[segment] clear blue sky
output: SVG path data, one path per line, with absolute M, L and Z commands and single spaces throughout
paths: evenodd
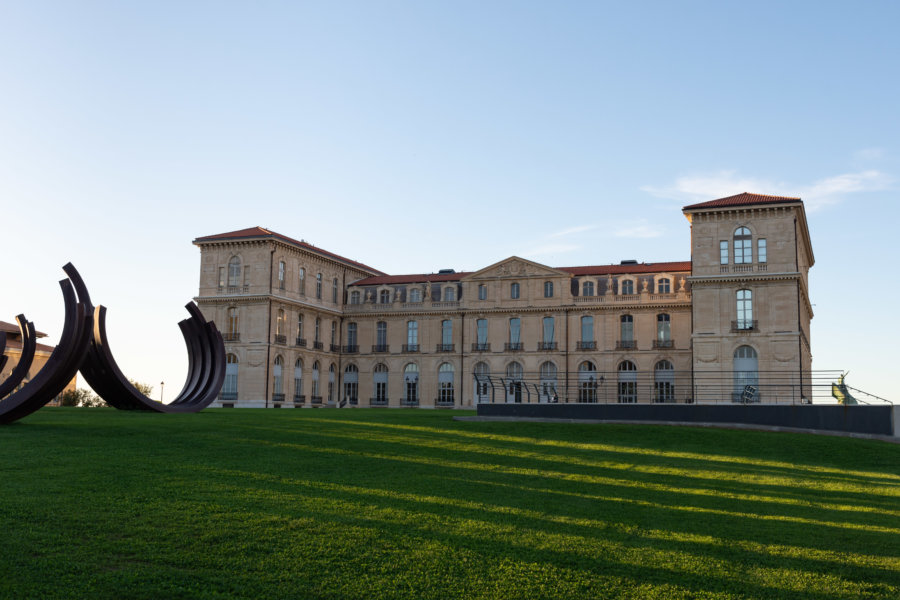
M 191 239 L 259 224 L 393 273 L 431 272 L 441 268 L 476 269 L 515 253 L 553 266 L 690 259 L 689 229 L 680 206 L 744 191 L 804 197 L 817 261 L 811 275 L 814 368 L 850 369 L 849 384 L 898 400 L 891 351 L 900 331 L 893 304 L 900 290 L 889 261 L 895 243 L 900 165 L 900 2 L 381 2 L 61 2 L 0 0 L 0 199 L 4 257 L 0 320 L 24 311 L 54 342 L 61 330 L 60 266 L 70 260 L 82 271 L 96 302 L 108 305 L 111 342 L 125 373 L 175 394 L 183 382 L 187 362 L 177 326 L 198 286 L 199 254 Z

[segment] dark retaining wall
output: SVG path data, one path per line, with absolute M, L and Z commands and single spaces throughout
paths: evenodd
M 609 421 L 665 421 L 685 423 L 729 423 L 885 435 L 895 435 L 891 406 L 789 405 L 731 404 L 699 404 L 689 405 L 667 404 L 489 404 L 477 404 L 477 416 L 600 420 Z

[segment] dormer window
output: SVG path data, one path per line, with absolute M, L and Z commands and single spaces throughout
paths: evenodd
M 629 279 L 630 280 L 625 280 L 621 281 L 621 286 L 620 295 L 630 295 L 634 294 L 634 281 Z
M 381 290 L 379 293 L 379 302 L 382 304 L 388 304 L 391 302 L 390 295 L 391 295 L 389 290 Z
M 353 291 L 350 295 L 350 304 L 351 304 L 355 305 L 360 304 L 360 292 L 358 291 Z
M 444 301 L 448 301 L 448 302 L 456 300 L 456 291 L 454 287 L 449 287 L 449 286 L 444 289 Z
M 412 288 L 409 292 L 408 297 L 409 295 L 409 302 L 413 303 L 417 303 L 422 302 L 422 293 L 421 289 L 417 288 Z
M 662 278 L 657 281 L 657 294 L 666 294 L 670 293 L 671 289 L 670 280 L 667 278 Z

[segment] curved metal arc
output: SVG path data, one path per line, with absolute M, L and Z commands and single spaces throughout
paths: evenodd
M 23 381 L 32 365 L 36 349 L 36 331 L 33 322 L 28 321 L 24 315 L 20 314 L 15 318 L 19 325 L 20 332 L 22 339 L 22 348 L 20 357 L 18 362 L 8 377 L 0 383 L 0 399 L 4 398 L 14 390 Z M 3 359 L 0 363 L 0 370 L 5 366 L 7 357 L 3 355 Z M 5 348 L 6 341 L 5 335 L 0 340 Z

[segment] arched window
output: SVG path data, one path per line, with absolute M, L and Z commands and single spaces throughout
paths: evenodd
M 220 396 L 221 400 L 236 400 L 238 389 L 238 369 L 239 363 L 238 358 L 235 354 L 229 353 L 226 357 L 226 373 L 224 382 Z
M 736 309 L 737 313 L 736 330 L 750 330 L 754 329 L 752 302 L 752 291 L 748 289 L 744 289 L 736 291 Z
M 750 346 L 744 345 L 737 348 L 734 353 L 733 368 L 733 402 L 760 402 L 759 394 L 758 357 L 756 350 Z
M 298 283 L 298 288 L 300 296 L 306 296 L 306 289 L 305 282 L 306 284 L 305 273 L 305 269 L 301 267 L 299 270 Z
M 630 295 L 634 294 L 634 281 L 629 279 L 621 280 L 621 284 L 620 295 Z
M 597 402 L 597 389 L 600 382 L 598 377 L 596 365 L 589 361 L 583 361 L 578 368 L 578 401 L 592 403 Z
M 334 404 L 334 397 L 336 378 L 336 368 L 333 362 L 329 367 L 328 379 L 327 400 L 328 404 Z
M 236 287 L 241 285 L 241 262 L 239 257 L 235 256 L 230 259 L 228 266 L 228 287 Z
M 516 299 L 520 298 L 520 284 L 516 282 L 512 282 L 510 286 L 510 296 L 512 299 Z
M 294 403 L 302 403 L 305 401 L 305 397 L 303 393 L 302 381 L 303 377 L 303 362 L 301 358 L 298 358 L 295 363 L 294 378 Z
M 286 265 L 284 261 L 279 261 L 278 270 L 278 286 L 280 290 L 285 290 L 285 283 Z
M 557 367 L 553 362 L 547 361 L 540 365 L 540 402 L 558 402 L 557 373 Z
M 474 389 L 474 394 L 476 403 L 486 402 L 490 402 L 489 389 L 490 389 L 488 377 L 490 373 L 488 365 L 482 361 L 475 364 L 473 375 Z
M 453 365 L 445 362 L 440 365 L 438 374 L 439 390 L 438 402 L 441 404 L 454 404 L 454 383 L 455 373 Z
M 422 302 L 422 291 L 419 287 L 415 287 L 409 290 L 409 303 L 418 303 Z
M 444 301 L 450 302 L 456 300 L 456 288 L 452 286 L 448 286 L 444 288 Z
M 666 278 L 662 278 L 657 281 L 657 288 L 656 292 L 659 294 L 667 294 L 671 293 L 671 284 L 670 279 Z
M 619 403 L 635 403 L 637 399 L 637 368 L 635 364 L 628 360 L 624 360 L 618 366 L 618 395 L 617 399 Z
M 522 398 L 523 386 L 522 382 L 523 376 L 523 367 L 517 362 L 512 362 L 507 366 L 506 375 L 507 373 L 506 386 L 506 401 L 519 403 L 522 402 Z
M 734 234 L 734 260 L 735 264 L 747 264 L 752 263 L 752 238 L 750 230 L 745 227 L 739 227 Z
M 275 359 L 274 363 L 273 374 L 274 383 L 273 388 L 273 400 L 276 401 L 284 400 L 283 385 L 283 359 L 279 354 Z
M 334 277 L 332 284 L 332 302 L 336 304 L 339 302 L 338 285 L 338 279 Z
M 627 314 L 620 317 L 620 349 L 632 349 L 635 347 L 634 336 L 634 324 L 633 316 Z
M 379 302 L 382 304 L 391 304 L 391 294 L 389 290 L 381 290 L 379 293 Z
M 350 295 L 350 304 L 355 305 L 361 304 L 360 303 L 360 292 L 358 291 L 353 291 Z
M 657 315 L 657 347 L 662 348 L 666 348 L 671 347 L 671 328 L 670 315 L 663 313 Z
M 383 364 L 379 364 L 375 367 L 373 376 L 374 396 L 371 403 L 374 405 L 386 405 L 388 401 L 388 368 Z
M 376 325 L 376 339 L 375 341 L 376 347 L 375 351 L 380 352 L 387 352 L 387 323 L 383 321 L 379 321 Z
M 235 341 L 239 340 L 239 319 L 238 310 L 235 306 L 228 309 L 228 320 L 226 330 L 226 340 L 230 340 Z
M 594 292 L 595 288 L 593 281 L 585 281 L 582 286 L 582 296 L 589 297 L 594 296 Z
M 350 364 L 345 367 L 343 379 L 344 393 L 342 398 L 351 405 L 358 405 L 358 378 L 359 374 L 358 369 L 355 365 Z
M 321 272 L 316 275 L 316 299 L 322 299 L 322 287 L 323 277 Z
M 544 297 L 549 298 L 553 297 L 553 290 L 554 286 L 552 281 L 544 281 Z
M 675 402 L 674 375 L 674 368 L 671 362 L 667 360 L 661 360 L 656 363 L 654 370 L 654 402 Z
M 311 391 L 312 401 L 321 403 L 320 389 L 319 385 L 320 377 L 320 364 L 317 360 L 313 365 L 312 376 L 312 389 Z
M 419 371 L 418 366 L 414 363 L 408 363 L 404 369 L 404 377 L 406 397 L 403 399 L 403 403 L 407 405 L 414 405 L 418 404 L 418 393 Z

